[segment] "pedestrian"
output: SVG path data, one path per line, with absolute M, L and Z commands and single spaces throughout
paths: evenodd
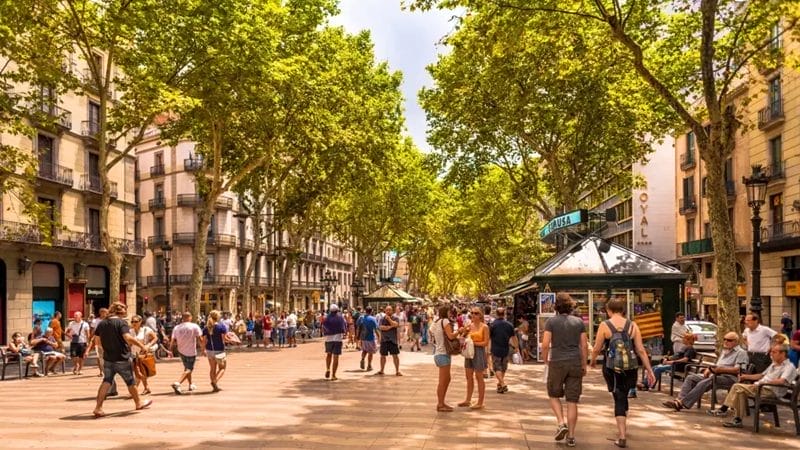
M 269 309 L 266 309 L 262 321 L 263 321 L 264 339 L 264 347 L 267 348 L 267 341 L 269 341 L 269 346 L 274 347 L 275 342 L 273 336 L 273 323 L 271 314 Z
M 448 388 L 451 381 L 451 356 L 448 352 L 445 343 L 446 339 L 453 339 L 457 338 L 450 315 L 451 309 L 449 305 L 444 305 L 439 308 L 439 318 L 430 326 L 429 331 L 434 347 L 434 362 L 438 369 L 437 398 L 437 405 L 436 410 L 439 412 L 452 412 L 454 408 L 446 403 L 445 399 Z
M 122 377 L 134 402 L 136 410 L 141 410 L 152 406 L 152 399 L 141 401 L 136 386 L 135 378 L 133 374 L 131 348 L 133 346 L 145 351 L 145 346 L 134 338 L 127 323 L 124 319 L 127 313 L 127 307 L 123 303 L 115 302 L 109 307 L 109 315 L 98 324 L 93 340 L 95 346 L 103 349 L 103 380 L 98 390 L 96 401 L 96 406 L 93 412 L 95 419 L 105 416 L 102 407 L 107 394 L 111 388 L 114 376 L 118 374 Z
M 259 314 L 257 314 L 253 323 L 253 331 L 255 343 L 256 348 L 258 348 L 264 339 L 264 334 L 263 317 Z M 264 343 L 265 349 L 266 347 L 266 343 Z
M 457 405 L 461 407 L 469 407 L 472 409 L 484 409 L 485 387 L 484 373 L 488 368 L 486 347 L 489 345 L 490 338 L 488 326 L 483 322 L 483 312 L 477 306 L 471 309 L 471 317 L 468 325 L 459 330 L 460 334 L 467 336 L 472 340 L 474 347 L 474 354 L 472 358 L 465 358 L 465 374 L 467 382 L 466 399 Z M 478 397 L 478 403 L 472 403 L 471 400 L 475 385 L 477 383 Z
M 184 370 L 179 380 L 173 383 L 172 387 L 176 394 L 182 394 L 181 385 L 184 381 L 188 382 L 188 389 L 190 392 L 196 390 L 196 386 L 192 382 L 192 374 L 196 360 L 198 346 L 202 347 L 202 331 L 198 325 L 192 322 L 192 315 L 189 311 L 182 313 L 182 322 L 172 330 L 171 343 L 177 347 Z
M 74 314 L 74 318 L 67 327 L 67 336 L 70 340 L 70 355 L 72 359 L 73 367 L 73 374 L 77 375 L 81 375 L 81 371 L 83 366 L 84 357 L 89 339 L 89 331 L 90 325 L 83 321 L 81 312 L 77 310 Z
M 227 332 L 227 328 L 221 320 L 221 313 L 217 310 L 212 310 L 209 314 L 206 324 L 202 331 L 203 333 L 203 354 L 207 357 L 209 364 L 209 371 L 210 383 L 214 392 L 220 391 L 218 384 L 225 372 L 227 363 L 225 348 L 224 337 Z
M 415 347 L 419 351 L 421 351 L 420 341 L 421 337 L 422 327 L 421 319 L 419 315 L 416 307 L 413 307 L 409 314 L 407 319 L 410 327 L 410 331 L 408 334 L 408 340 L 411 344 L 411 352 L 415 351 Z
M 153 375 L 148 373 L 147 368 L 141 360 L 148 357 L 148 353 L 154 353 L 158 348 L 158 337 L 155 331 L 144 324 L 141 316 L 135 315 L 131 320 L 131 334 L 147 349 L 143 352 L 134 351 L 134 356 L 137 362 L 134 366 L 138 387 L 138 381 L 142 382 L 144 389 L 142 394 L 146 395 L 151 393 L 148 382 L 148 377 Z
M 609 318 L 599 324 L 590 360 L 592 369 L 596 367 L 596 361 L 601 351 L 605 351 L 602 373 L 607 385 L 608 392 L 612 393 L 614 401 L 614 413 L 618 431 L 618 436 L 614 443 L 617 447 L 626 448 L 626 418 L 629 407 L 628 402 L 628 391 L 635 386 L 637 378 L 637 354 L 644 365 L 650 386 L 655 384 L 655 378 L 647 354 L 642 342 L 641 334 L 637 325 L 623 316 L 627 305 L 625 300 L 615 298 L 606 303 L 606 310 Z
M 380 370 L 376 375 L 384 375 L 384 371 L 386 362 L 386 357 L 391 354 L 396 372 L 396 376 L 403 376 L 399 369 L 399 351 L 400 347 L 398 342 L 399 338 L 399 330 L 401 326 L 399 317 L 393 314 L 393 309 L 390 305 L 385 308 L 383 317 L 379 323 L 379 330 L 381 331 L 380 356 Z
M 576 444 L 575 435 L 578 413 L 578 404 L 582 390 L 582 381 L 586 373 L 588 354 L 588 345 L 586 329 L 582 319 L 572 315 L 575 303 L 569 294 L 561 292 L 556 295 L 555 310 L 557 315 L 546 321 L 542 344 L 542 357 L 547 368 L 547 388 L 550 405 L 557 419 L 556 441 L 566 440 L 566 445 L 573 448 Z M 562 397 L 567 401 L 567 421 L 564 420 Z
M 97 327 L 108 315 L 108 308 L 100 308 L 97 316 L 92 323 L 91 328 L 91 332 L 89 341 L 89 345 L 84 354 L 84 359 L 87 358 L 92 349 L 95 349 L 97 357 L 99 372 L 98 376 L 103 376 L 103 365 L 104 361 L 103 356 L 103 350 L 101 346 L 95 345 L 94 335 L 96 334 Z M 110 395 L 115 393 L 117 389 L 112 389 L 109 394 Z
M 346 324 L 343 317 L 338 313 L 340 308 L 335 304 L 331 304 L 328 315 L 323 325 L 323 333 L 325 337 L 326 367 L 325 378 L 333 381 L 337 380 L 336 374 L 338 367 L 339 356 L 342 354 L 343 339 L 346 332 Z
M 286 343 L 286 339 L 289 326 L 287 320 L 286 313 L 284 310 L 281 314 L 278 320 L 277 328 L 278 330 L 278 345 L 281 349 Z
M 55 311 L 54 315 L 52 319 L 49 324 L 49 328 L 52 328 L 53 332 L 53 336 L 55 339 L 55 350 L 61 351 L 63 348 L 63 330 L 61 322 L 62 314 L 60 311 Z
M 790 318 L 789 312 L 783 312 L 781 320 L 781 332 L 786 335 L 787 339 L 791 339 L 792 335 L 793 327 L 793 322 Z
M 495 376 L 493 364 L 493 360 L 491 352 L 491 345 L 487 349 L 487 361 L 488 365 L 486 373 L 484 375 L 485 379 Z M 494 319 L 491 314 L 492 308 L 491 304 L 486 304 L 483 309 L 484 315 L 484 323 L 491 328 Z
M 683 351 L 684 344 L 683 343 L 683 338 L 686 334 L 692 332 L 685 323 L 686 318 L 684 313 L 678 312 L 675 316 L 675 321 L 671 328 L 671 340 L 673 353 L 678 353 Z
M 504 378 L 507 370 L 511 354 L 516 351 L 519 346 L 514 328 L 512 324 L 506 320 L 506 311 L 504 307 L 499 307 L 496 311 L 496 317 L 489 327 L 489 331 L 491 343 L 490 351 L 494 370 L 494 374 L 497 380 L 497 392 L 501 394 L 505 393 L 509 390 Z
M 158 327 L 158 322 L 156 318 L 153 313 L 149 311 L 146 311 L 143 313 L 144 317 L 144 326 L 154 331 L 157 331 Z
M 375 330 L 379 327 L 377 321 L 372 314 L 373 310 L 371 306 L 367 306 L 365 310 L 365 314 L 361 315 L 357 321 L 357 326 L 360 342 L 361 354 L 360 367 L 363 371 L 365 368 L 365 357 L 367 360 L 366 371 L 372 371 L 372 364 L 373 356 L 377 350 Z
M 774 330 L 768 327 L 761 325 L 761 320 L 759 315 L 755 313 L 748 313 L 745 317 L 745 328 L 743 332 L 744 341 L 748 352 L 749 362 L 755 366 L 755 373 L 762 373 L 772 362 L 769 354 L 773 337 L 778 333 Z

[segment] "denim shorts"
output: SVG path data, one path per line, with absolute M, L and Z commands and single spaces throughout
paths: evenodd
M 186 356 L 182 354 L 181 353 L 180 358 L 183 364 L 185 370 L 189 371 L 193 371 L 196 360 L 196 356 Z
M 135 385 L 135 378 L 133 373 L 132 364 L 130 361 L 115 361 L 113 362 L 105 360 L 103 366 L 103 382 L 106 383 L 112 384 L 115 375 L 120 375 L 127 386 L 131 386 Z
M 439 367 L 443 367 L 450 366 L 451 364 L 451 355 L 443 354 L 437 354 L 439 355 L 434 355 L 434 361 L 436 366 Z

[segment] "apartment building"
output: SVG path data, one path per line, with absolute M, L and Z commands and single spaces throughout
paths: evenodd
M 761 284 L 762 314 L 765 325 L 778 326 L 782 312 L 789 312 L 796 324 L 800 318 L 800 213 L 800 103 L 797 71 L 780 63 L 772 67 L 753 68 L 748 81 L 732 92 L 731 99 L 738 104 L 747 100 L 745 127 L 736 137 L 736 147 L 725 168 L 729 207 L 729 217 L 732 223 L 736 256 L 737 291 L 742 315 L 748 310 L 748 300 L 752 295 L 752 209 L 747 203 L 747 194 L 741 178 L 751 176 L 753 165 L 761 165 L 769 175 L 765 204 L 761 208 Z M 678 257 L 682 270 L 690 274 L 692 284 L 687 287 L 689 313 L 707 318 L 716 316 L 717 292 L 714 270 L 714 252 L 705 197 L 705 168 L 698 155 L 694 135 L 690 132 L 678 137 L 675 164 L 678 169 L 676 181 L 678 206 L 676 228 L 678 239 Z M 784 53 L 784 40 L 773 37 L 773 44 L 767 51 Z M 798 44 L 786 42 L 796 53 Z
M 206 260 L 200 309 L 204 313 L 214 309 L 237 312 L 262 311 L 266 308 L 277 309 L 320 309 L 326 306 L 324 277 L 328 274 L 337 280 L 328 282 L 332 299 L 351 299 L 350 286 L 352 281 L 353 255 L 347 248 L 331 239 L 317 235 L 305 242 L 303 251 L 292 273 L 292 287 L 287 305 L 280 297 L 283 257 L 288 239 L 286 231 L 273 229 L 269 219 L 266 237 L 256 254 L 252 219 L 243 210 L 235 193 L 227 192 L 216 201 L 214 215 L 207 233 Z M 146 240 L 147 251 L 140 263 L 140 287 L 136 301 L 140 308 L 161 312 L 186 310 L 188 306 L 193 250 L 198 231 L 195 209 L 200 203 L 195 184 L 195 172 L 203 167 L 203 160 L 194 152 L 195 144 L 190 141 L 182 141 L 173 147 L 160 142 L 158 132 L 154 127 L 136 149 L 137 175 L 136 199 L 138 207 L 136 226 L 138 235 Z M 251 282 L 251 299 L 244 300 L 242 290 L 247 268 L 256 257 Z M 169 249 L 171 297 L 169 306 L 166 297 L 166 268 L 165 249 Z M 266 217 L 270 218 L 270 211 L 265 211 Z
M 9 93 L 21 95 L 36 91 L 37 99 L 31 103 L 19 105 L 19 110 L 34 130 L 30 135 L 0 135 L 2 143 L 28 151 L 38 159 L 35 186 L 35 199 L 45 207 L 54 223 L 49 238 L 24 213 L 20 198 L 15 192 L 6 192 L 0 200 L 0 343 L 5 343 L 14 331 L 30 331 L 33 318 L 38 317 L 48 321 L 56 311 L 61 311 L 65 321 L 78 310 L 86 316 L 109 304 L 109 274 L 106 251 L 100 241 L 100 211 L 102 187 L 99 175 L 99 160 L 96 137 L 100 107 L 97 94 L 87 83 L 82 94 L 69 93 L 57 97 L 53 90 L 45 87 L 20 85 L 6 86 Z M 126 156 L 110 170 L 112 202 L 109 212 L 109 234 L 125 256 L 119 298 L 125 303 L 136 290 L 134 271 L 136 262 L 144 253 L 143 243 L 135 237 L 134 158 Z M 73 58 L 64 68 L 76 74 L 85 74 L 86 63 Z M 94 56 L 102 65 L 103 54 L 97 51 Z

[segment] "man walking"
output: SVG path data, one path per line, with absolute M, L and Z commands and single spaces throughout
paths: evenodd
M 130 333 L 130 329 L 124 318 L 127 313 L 127 306 L 119 302 L 116 302 L 110 306 L 109 316 L 98 325 L 94 338 L 95 345 L 103 348 L 104 358 L 104 377 L 97 394 L 96 407 L 93 412 L 95 419 L 105 416 L 102 407 L 115 375 L 119 374 L 123 379 L 134 402 L 136 410 L 148 408 L 152 404 L 152 400 L 141 401 L 137 390 L 132 367 L 130 346 L 138 346 L 144 353 L 148 349 Z
M 393 360 L 396 371 L 396 376 L 403 376 L 399 369 L 399 357 L 398 330 L 400 326 L 400 321 L 399 317 L 393 314 L 393 309 L 390 305 L 385 308 L 385 313 L 379 324 L 379 329 L 381 332 L 380 357 L 380 371 L 376 373 L 383 376 L 385 367 L 387 355 L 392 355 Z
M 372 315 L 373 310 L 371 306 L 367 306 L 365 310 L 365 314 L 360 316 L 357 322 L 356 327 L 360 336 L 360 344 L 362 352 L 360 363 L 360 369 L 365 370 L 365 358 L 368 358 L 367 371 L 371 371 L 373 356 L 377 350 L 375 331 L 378 327 L 377 320 Z
M 328 315 L 323 324 L 323 334 L 325 337 L 326 367 L 325 378 L 333 381 L 337 380 L 336 374 L 338 367 L 339 356 L 342 354 L 343 338 L 346 331 L 346 324 L 344 318 L 338 313 L 339 309 L 336 304 L 331 304 Z
M 77 310 L 74 314 L 74 320 L 70 322 L 67 328 L 67 337 L 71 340 L 70 349 L 70 354 L 73 364 L 73 374 L 81 375 L 83 364 L 89 338 L 89 333 L 90 325 L 83 321 L 81 312 Z
M 188 389 L 190 392 L 196 390 L 196 386 L 192 382 L 192 375 L 197 355 L 197 348 L 202 346 L 202 331 L 199 326 L 192 321 L 192 316 L 190 312 L 184 312 L 182 316 L 182 322 L 173 329 L 170 347 L 170 351 L 174 343 L 177 347 L 184 370 L 180 379 L 172 384 L 173 391 L 178 395 L 182 394 L 181 385 L 185 380 L 189 384 Z
M 502 394 L 508 392 L 508 387 L 503 379 L 507 369 L 512 347 L 516 350 L 518 345 L 513 325 L 509 322 L 505 320 L 505 307 L 499 307 L 496 311 L 496 316 L 489 328 L 490 330 L 491 350 L 492 364 L 497 381 L 497 392 Z
M 679 312 L 675 315 L 676 319 L 671 328 L 671 340 L 673 348 L 673 355 L 683 351 L 685 346 L 683 343 L 683 337 L 692 331 L 685 324 L 685 313 Z
M 551 407 L 558 421 L 558 426 L 555 436 L 555 441 L 562 441 L 566 436 L 566 445 L 573 448 L 576 444 L 574 436 L 578 417 L 578 404 L 582 389 L 582 379 L 587 373 L 588 343 L 586 331 L 583 320 L 570 314 L 574 307 L 574 301 L 567 293 L 557 293 L 555 307 L 557 315 L 546 322 L 542 345 L 542 357 L 548 368 L 547 389 Z M 564 419 L 561 397 L 565 397 L 567 404 L 567 423 Z
M 296 337 L 297 325 L 298 319 L 296 314 L 293 310 L 287 317 L 287 326 L 288 324 L 287 339 L 288 347 L 297 347 L 296 342 Z

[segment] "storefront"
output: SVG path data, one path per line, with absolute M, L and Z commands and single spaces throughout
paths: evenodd
M 33 319 L 41 319 L 45 327 L 51 321 L 56 311 L 60 311 L 64 314 L 65 307 L 64 302 L 63 269 L 60 264 L 43 262 L 40 262 L 33 265 L 33 289 L 32 312 Z
M 108 308 L 109 304 L 108 271 L 105 267 L 99 266 L 88 266 L 86 272 L 87 277 L 86 292 L 87 305 L 90 305 L 90 309 L 87 313 L 92 313 L 98 316 L 100 308 Z
M 529 322 L 529 341 L 535 336 L 540 337 L 544 322 L 553 315 L 550 304 L 554 301 L 554 294 L 558 292 L 568 292 L 576 302 L 576 312 L 585 322 L 591 343 L 599 325 L 606 318 L 605 305 L 612 297 L 624 300 L 627 306 L 627 316 L 634 320 L 643 319 L 649 323 L 655 317 L 654 335 L 649 335 L 646 344 L 651 354 L 658 355 L 670 350 L 668 340 L 664 339 L 663 330 L 669 330 L 674 320 L 674 314 L 680 309 L 682 288 L 687 276 L 678 270 L 623 247 L 595 237 L 588 237 L 556 255 L 517 282 L 498 296 L 503 297 L 513 296 L 515 326 L 523 318 Z M 538 353 L 539 348 L 533 345 L 532 352 Z

